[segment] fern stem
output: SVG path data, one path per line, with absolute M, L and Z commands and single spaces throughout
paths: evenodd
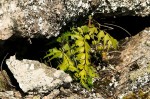
M 115 26 L 123 30 L 131 37 L 132 36 L 127 30 L 120 26 L 112 24 L 107 23 L 103 23 L 107 25 Z

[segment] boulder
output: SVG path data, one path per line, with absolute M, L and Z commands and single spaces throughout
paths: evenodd
M 146 16 L 150 15 L 150 1 L 148 0 L 135 0 L 137 1 L 125 0 L 120 1 L 112 0 L 33 0 L 29 1 L 25 0 L 1 0 L 0 3 L 0 39 L 5 40 L 12 36 L 13 35 L 19 35 L 23 37 L 27 37 L 31 38 L 35 37 L 44 36 L 48 38 L 52 36 L 57 36 L 60 32 L 62 26 L 66 25 L 67 22 L 75 20 L 80 16 L 84 16 L 91 13 L 95 14 L 96 13 L 100 13 L 111 16 L 123 16 L 127 15 L 136 16 Z
M 67 74 L 63 71 L 54 69 L 54 68 L 49 67 L 44 64 L 37 61 L 24 59 L 22 60 L 17 60 L 15 56 L 16 55 L 12 56 L 8 59 L 6 61 L 6 65 L 7 63 L 8 67 L 13 74 L 14 78 L 16 79 L 19 84 L 19 86 L 25 93 L 34 91 L 40 93 L 46 93 L 53 90 L 54 89 L 59 87 L 63 84 L 66 84 L 71 82 L 72 80 L 72 78 Z
M 146 92 L 147 91 L 149 91 L 150 81 L 150 27 L 145 29 L 136 35 L 132 37 L 125 47 L 123 48 L 125 48 L 122 52 L 121 50 L 120 60 L 121 60 L 119 64 L 116 67 L 116 71 L 120 73 L 119 81 L 116 88 L 117 92 L 116 93 L 117 95 L 120 94 L 120 97 L 122 93 L 128 93 L 129 91 L 133 91 L 141 89 Z

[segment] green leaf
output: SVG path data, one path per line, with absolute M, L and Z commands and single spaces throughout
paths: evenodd
M 89 29 L 87 25 L 83 25 L 85 26 L 81 26 L 81 28 L 83 31 L 83 33 L 88 33 Z
M 68 65 L 61 63 L 63 64 L 58 65 L 58 68 L 61 70 L 66 71 L 68 69 Z
M 107 44 L 108 40 L 110 40 L 110 38 L 108 34 L 106 34 L 103 39 L 104 43 L 104 49 L 106 46 L 106 42 Z
M 85 60 L 78 59 L 80 64 L 85 65 Z
M 86 65 L 90 65 L 89 59 L 90 57 L 89 53 L 86 52 L 86 58 L 85 62 L 86 60 Z
M 89 91 L 90 89 L 90 87 L 89 89 L 88 84 L 85 80 L 81 79 L 80 82 L 84 88 L 88 89 Z
M 105 35 L 104 31 L 101 30 L 98 34 L 97 37 L 99 42 Z
M 84 38 L 80 35 L 76 33 L 77 34 L 72 34 L 71 37 L 73 38 L 77 38 L 79 40 L 83 40 Z
M 70 50 L 69 44 L 66 43 L 63 47 L 63 48 L 65 51 Z
M 62 42 L 62 38 L 60 37 L 59 37 L 56 39 L 58 40 L 56 41 L 61 43 Z
M 92 27 L 90 28 L 89 29 L 89 35 L 95 34 L 96 33 L 97 35 L 98 31 L 96 27 Z
M 98 47 L 97 45 L 97 50 L 101 51 L 105 49 L 102 47 L 104 46 L 100 45 Z
M 83 59 L 84 61 L 85 57 L 85 53 L 79 53 L 77 56 L 78 60 Z
M 88 86 L 93 86 L 93 81 L 92 77 L 87 77 L 87 80 Z
M 62 65 L 61 63 L 58 67 L 62 70 L 66 71 L 67 70 L 74 72 L 74 71 L 78 71 L 78 70 L 74 65 L 73 61 L 64 53 L 64 55 Z
M 92 41 L 92 44 L 95 45 L 97 44 L 97 41 L 93 40 L 95 41 Z
M 80 78 L 80 82 L 82 85 L 83 86 L 88 89 L 89 89 L 87 82 L 86 83 L 87 78 L 86 71 L 83 69 L 79 74 Z
M 97 75 L 95 72 L 96 70 L 91 66 L 87 66 L 89 67 L 88 71 L 88 75 L 93 78 L 94 77 L 98 76 Z
M 84 69 L 84 65 L 82 64 L 78 64 L 77 68 L 80 68 L 78 69 L 83 70 Z
M 73 76 L 75 80 L 80 80 L 80 77 L 78 72 L 76 72 L 76 74 L 75 72 Z
M 79 74 L 79 75 L 81 78 L 82 79 L 86 79 L 86 71 L 83 69 Z
M 51 49 L 49 50 L 49 54 L 48 54 L 43 58 L 51 57 L 49 60 L 49 61 L 55 58 L 62 58 L 62 52 L 56 48 Z
M 83 33 L 83 32 L 82 28 L 78 27 L 77 29 L 82 35 Z
M 63 62 L 59 65 L 58 66 L 59 69 L 65 71 L 68 69 L 69 65 L 67 63 L 67 58 L 66 60 L 64 56 L 63 58 Z
M 86 51 L 90 51 L 90 47 L 91 48 L 89 44 L 86 42 L 85 43 L 85 49 Z
M 79 53 L 83 53 L 85 49 L 83 48 L 85 47 L 79 47 L 75 50 Z
M 82 47 L 84 45 L 84 41 L 82 40 L 76 40 L 75 45 L 76 43 L 76 46 Z
M 109 40 L 107 44 L 107 50 L 109 50 L 111 48 L 112 44 L 113 43 Z
M 61 35 L 62 36 L 57 38 L 57 42 L 62 43 L 64 41 L 69 41 L 69 38 L 68 37 L 72 35 L 71 32 L 68 31 L 64 33 Z
M 68 70 L 72 71 L 73 72 L 78 72 L 78 69 L 74 66 L 70 65 L 68 68 Z
M 90 36 L 87 34 L 86 36 L 85 34 L 85 39 L 86 39 L 90 40 Z
M 51 61 L 53 59 L 58 58 L 62 58 L 62 53 L 60 52 L 56 53 L 48 60 Z
M 118 45 L 118 41 L 112 37 L 111 36 L 112 45 L 114 49 L 117 49 Z

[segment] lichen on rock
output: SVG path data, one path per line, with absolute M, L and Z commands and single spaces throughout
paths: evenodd
M 146 29 L 142 31 L 138 34 L 132 37 L 125 47 L 125 48 L 121 53 L 121 58 L 119 58 L 123 61 L 118 65 L 116 67 L 117 71 L 120 72 L 121 75 L 120 76 L 119 86 L 117 86 L 117 92 L 120 93 L 129 93 L 127 92 L 132 91 L 139 90 L 141 87 L 143 91 L 144 90 L 149 90 L 150 80 L 150 64 L 149 66 L 150 58 L 150 48 L 149 43 L 150 39 L 150 28 L 146 28 Z
M 58 87 L 62 85 L 62 84 L 69 83 L 73 80 L 72 79 L 69 75 L 64 72 L 60 70 L 55 70 L 57 69 L 51 68 L 49 67 L 44 64 L 37 61 L 29 60 L 25 59 L 21 60 L 17 60 L 15 56 L 11 56 L 9 60 L 8 58 L 6 61 L 6 65 L 7 63 L 8 67 L 13 74 L 14 78 L 16 79 L 19 84 L 19 87 L 26 93 L 34 90 L 39 93 L 46 93 L 53 90 L 53 89 Z
M 0 39 L 4 40 L 10 38 L 13 34 L 17 35 L 21 35 L 23 37 L 27 37 L 31 38 L 35 37 L 44 36 L 48 38 L 52 36 L 58 36 L 62 27 L 62 26 L 66 25 L 66 23 L 78 18 L 80 17 L 78 16 L 85 16 L 88 14 L 103 13 L 101 14 L 112 16 L 116 15 L 117 16 L 129 15 L 146 16 L 150 15 L 150 1 L 146 0 L 142 0 L 142 1 L 138 0 L 134 1 L 126 0 L 121 1 L 111 0 L 37 0 L 29 0 L 31 1 L 23 0 L 1 0 L 0 3 Z

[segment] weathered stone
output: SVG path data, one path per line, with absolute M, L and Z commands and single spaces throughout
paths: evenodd
M 86 15 L 90 10 L 93 14 L 97 13 L 101 13 L 107 15 L 114 16 L 114 15 L 118 16 L 129 15 L 146 16 L 150 15 L 150 1 L 148 0 L 123 0 L 119 1 L 113 0 L 29 0 L 31 1 L 25 0 L 1 0 L 0 3 L 0 39 L 4 40 L 7 39 L 13 35 L 13 34 L 18 35 L 24 36 L 32 38 L 33 37 L 37 37 L 41 35 L 43 35 L 47 37 L 48 38 L 52 36 L 57 36 L 60 32 L 60 30 L 64 24 L 65 25 L 68 21 L 78 18 L 78 16 L 82 16 Z
M 6 91 L 11 89 L 11 85 L 10 87 L 9 84 L 7 81 L 11 82 L 10 81 L 9 76 L 7 74 L 5 70 L 1 71 L 0 72 L 0 91 Z M 6 81 L 6 79 L 7 79 L 7 80 Z
M 142 31 L 138 34 L 132 37 L 125 47 L 125 48 L 121 53 L 121 57 L 120 59 L 122 60 L 118 66 L 116 66 L 117 72 L 121 72 L 119 73 L 121 74 L 119 78 L 120 78 L 117 88 L 117 94 L 118 92 L 121 96 L 121 93 L 125 93 L 130 91 L 139 90 L 137 89 L 142 88 L 142 90 L 149 90 L 150 82 L 150 48 L 149 44 L 150 40 L 150 27 Z
M 13 74 L 13 75 L 19 84 L 20 88 L 26 93 L 27 92 L 34 91 L 40 93 L 46 93 L 53 90 L 53 89 L 58 87 L 63 84 L 68 83 L 72 81 L 71 77 L 67 74 L 60 70 L 57 70 L 53 68 L 49 67 L 44 64 L 37 61 L 34 61 L 25 59 L 21 60 L 17 60 L 15 56 L 11 56 L 9 60 L 8 58 L 6 61 L 6 65 L 7 63 L 8 67 Z
M 3 92 L 0 92 L 0 98 L 3 99 L 16 99 L 14 96 L 14 92 L 12 91 L 7 91 Z
M 102 13 L 109 16 L 114 16 L 112 15 L 116 16 L 114 15 L 119 16 L 131 15 L 135 16 L 133 15 L 140 16 L 144 16 L 142 17 L 150 15 L 150 1 L 148 0 L 118 0 L 120 1 L 116 0 L 99 0 L 100 2 L 96 12 L 98 13 Z

